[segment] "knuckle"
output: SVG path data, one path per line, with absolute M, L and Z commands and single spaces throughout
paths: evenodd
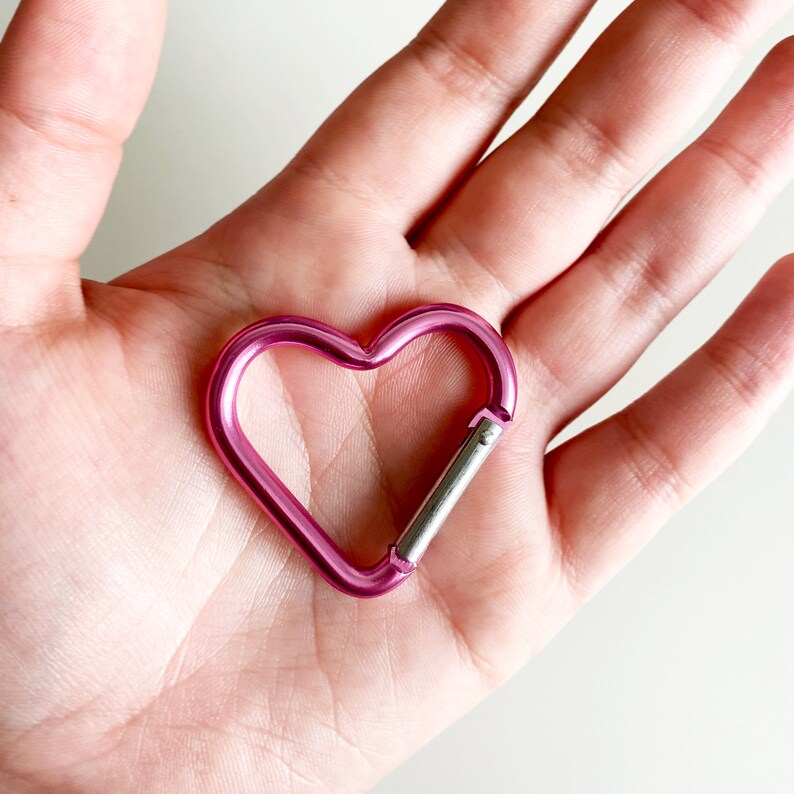
M 601 189 L 621 196 L 634 181 L 639 167 L 636 158 L 627 148 L 617 131 L 591 117 L 576 112 L 559 100 L 542 108 L 533 120 L 530 127 L 539 140 L 568 175 L 578 180 L 597 181 Z
M 50 111 L 38 111 L 0 103 L 0 114 L 13 121 L 51 147 L 77 154 L 90 153 L 98 149 L 114 149 L 121 146 L 122 141 L 82 116 L 65 113 L 57 113 Z
M 633 409 L 629 407 L 616 417 L 618 426 L 628 440 L 624 447 L 626 464 L 632 477 L 643 492 L 656 501 L 674 509 L 686 502 L 694 490 L 685 480 L 671 452 L 655 439 Z
M 419 34 L 410 47 L 410 51 L 415 59 L 434 81 L 438 83 L 447 91 L 455 96 L 462 97 L 475 104 L 485 100 L 502 104 L 515 102 L 516 87 L 511 81 L 499 74 L 495 66 L 436 30 L 432 25 L 428 25 Z
M 721 338 L 717 336 L 701 350 L 710 368 L 719 378 L 727 384 L 732 393 L 741 400 L 752 414 L 762 414 L 762 407 L 769 383 L 777 379 L 777 370 L 764 356 L 752 351 L 736 339 Z
M 741 186 L 751 194 L 760 198 L 764 198 L 764 187 L 773 181 L 768 171 L 767 165 L 764 159 L 733 143 L 728 139 L 719 139 L 706 135 L 700 139 L 697 145 L 700 151 L 718 161 Z
M 650 321 L 655 328 L 678 312 L 685 298 L 676 284 L 670 277 L 668 269 L 653 255 L 633 248 L 630 240 L 624 240 L 623 245 L 629 247 L 619 255 L 610 254 L 605 248 L 593 254 L 593 265 L 606 285 L 616 297 L 621 308 L 643 320 Z
M 676 6 L 682 10 L 697 25 L 703 29 L 710 38 L 715 39 L 733 49 L 740 50 L 749 37 L 750 16 L 760 4 L 753 2 L 741 2 L 741 0 L 673 0 Z

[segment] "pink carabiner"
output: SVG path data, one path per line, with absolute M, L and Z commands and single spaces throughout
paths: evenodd
M 512 357 L 500 335 L 482 317 L 463 307 L 449 304 L 432 304 L 414 309 L 387 326 L 366 348 L 359 345 L 354 339 L 319 321 L 293 316 L 274 317 L 249 325 L 233 337 L 222 350 L 212 372 L 206 398 L 206 422 L 215 449 L 235 477 L 329 583 L 345 593 L 359 597 L 373 597 L 389 592 L 409 577 L 433 536 L 514 416 L 517 396 L 517 377 Z M 357 370 L 370 370 L 386 364 L 410 342 L 425 335 L 447 331 L 461 336 L 470 344 L 484 366 L 487 382 L 487 402 L 473 415 L 468 436 L 403 534 L 376 565 L 360 568 L 349 561 L 336 544 L 257 453 L 241 428 L 236 409 L 237 393 L 246 368 L 260 354 L 278 345 L 295 345 L 309 349 L 342 366 Z

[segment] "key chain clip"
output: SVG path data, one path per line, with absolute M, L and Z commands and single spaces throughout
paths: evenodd
M 329 583 L 351 596 L 372 597 L 388 593 L 410 576 L 441 526 L 514 417 L 517 394 L 517 377 L 512 357 L 500 335 L 481 317 L 466 308 L 450 304 L 434 304 L 416 308 L 391 323 L 366 347 L 329 325 L 312 319 L 293 316 L 274 317 L 249 325 L 233 337 L 222 350 L 210 377 L 206 400 L 206 421 L 214 447 L 230 471 Z M 486 401 L 469 422 L 469 433 L 406 528 L 379 562 L 366 568 L 354 565 L 258 454 L 243 431 L 237 415 L 237 393 L 246 368 L 259 355 L 276 346 L 293 345 L 306 348 L 345 368 L 370 371 L 388 362 L 409 343 L 428 334 L 445 332 L 460 335 L 472 348 L 484 367 L 487 384 Z

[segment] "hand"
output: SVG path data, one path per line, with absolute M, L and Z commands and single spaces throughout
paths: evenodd
M 273 182 L 204 235 L 106 285 L 80 281 L 78 263 L 102 213 L 121 154 L 152 79 L 165 10 L 163 1 L 24 0 L 0 50 L 0 560 L 0 777 L 8 791 L 355 791 L 364 789 L 523 665 L 669 518 L 747 445 L 790 387 L 794 376 L 794 258 L 778 262 L 713 340 L 634 405 L 545 454 L 551 438 L 617 381 L 666 324 L 734 252 L 794 170 L 794 42 L 780 44 L 710 129 L 664 169 L 602 230 L 615 206 L 691 125 L 752 41 L 792 4 L 781 0 L 638 0 L 611 26 L 530 123 L 475 167 L 491 138 L 591 4 L 451 0 L 413 42 L 358 89 Z M 438 301 L 462 303 L 500 327 L 520 369 L 518 421 L 479 475 L 409 582 L 387 597 L 363 602 L 342 595 L 322 581 L 236 484 L 210 447 L 200 413 L 208 369 L 227 337 L 251 321 L 283 312 L 320 318 L 364 341 L 407 308 Z M 447 459 L 476 400 L 478 374 L 451 340 L 418 342 L 382 371 L 354 374 L 290 349 L 258 359 L 244 384 L 245 425 L 263 455 L 356 559 L 374 561 L 397 535 Z

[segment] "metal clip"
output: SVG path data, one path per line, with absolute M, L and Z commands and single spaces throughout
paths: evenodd
M 417 564 L 479 469 L 493 450 L 503 432 L 503 427 L 484 416 L 471 430 L 456 455 L 447 466 L 431 492 L 422 504 L 405 530 L 396 541 L 396 551 L 400 558 Z
M 460 306 L 440 304 L 420 307 L 402 316 L 385 328 L 365 347 L 336 329 L 315 320 L 290 316 L 269 318 L 245 328 L 227 343 L 214 367 L 207 392 L 206 417 L 210 437 L 220 457 L 242 485 L 329 583 L 348 594 L 359 597 L 379 596 L 397 587 L 415 571 L 416 564 L 513 417 L 517 398 L 517 377 L 510 352 L 496 330 L 478 315 Z M 414 339 L 437 332 L 454 333 L 468 343 L 483 365 L 486 383 L 485 401 L 471 423 L 473 428 L 407 528 L 379 562 L 364 568 L 351 562 L 294 495 L 261 458 L 243 432 L 237 415 L 236 396 L 242 376 L 253 359 L 269 348 L 287 344 L 307 348 L 345 368 L 370 371 L 387 363 Z

